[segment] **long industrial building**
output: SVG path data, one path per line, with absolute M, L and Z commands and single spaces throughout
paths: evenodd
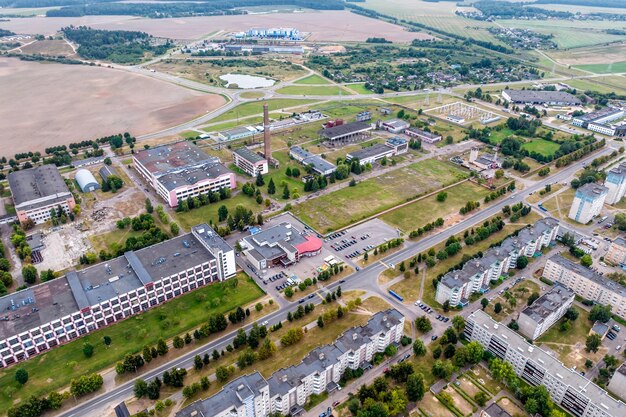
M 206 225 L 193 227 L 193 232 L 140 250 L 126 252 L 123 256 L 77 271 L 70 271 L 64 276 L 0 298 L 0 368 L 23 360 L 123 319 L 149 309 L 177 296 L 208 284 L 226 279 L 234 274 L 234 251 L 223 241 L 217 241 L 215 232 Z
M 511 90 L 507 89 L 502 92 L 502 98 L 509 102 L 519 104 L 544 105 L 580 105 L 582 101 L 573 95 L 566 92 L 558 91 L 528 90 Z
M 498 246 L 486 250 L 481 258 L 473 259 L 464 264 L 462 269 L 448 272 L 442 278 L 437 287 L 436 300 L 442 304 L 448 301 L 451 306 L 463 306 L 468 304 L 470 295 L 477 292 L 484 292 L 488 290 L 490 280 L 495 280 L 506 274 L 509 269 L 516 267 L 517 259 L 521 256 L 531 257 L 538 251 L 552 243 L 556 238 L 560 224 L 555 218 L 546 218 L 538 221 L 533 225 L 520 230 L 517 236 L 508 237 Z
M 394 156 L 400 155 L 408 152 L 408 144 L 406 140 L 398 137 L 388 139 L 384 144 L 375 144 L 347 154 L 346 156 L 346 160 L 351 161 L 357 158 L 361 165 L 372 164 L 384 158 L 390 158 Z
M 338 387 L 338 383 L 345 370 L 371 367 L 371 361 L 375 353 L 384 351 L 387 346 L 399 343 L 402 337 L 405 318 L 397 309 L 391 309 L 374 314 L 366 325 L 347 330 L 332 344 L 319 347 L 310 352 L 299 364 L 278 370 L 267 381 L 257 372 L 237 378 L 224 386 L 220 392 L 204 400 L 197 401 L 177 413 L 175 417 L 267 417 L 272 414 L 297 416 L 305 412 L 303 407 L 311 395 L 334 391 Z
M 176 207 L 181 200 L 217 191 L 223 188 L 232 189 L 236 187 L 235 175 L 220 163 L 220 159 L 208 155 L 197 146 L 187 141 L 182 141 L 172 144 L 159 146 L 137 152 L 133 156 L 133 166 L 137 171 L 171 207 Z
M 467 318 L 464 334 L 467 340 L 477 341 L 488 351 L 496 357 L 510 363 L 519 377 L 532 386 L 542 385 L 546 387 L 553 401 L 574 417 L 621 417 L 626 415 L 626 404 L 613 398 L 605 391 L 581 375 L 576 371 L 565 366 L 554 357 L 541 349 L 528 343 L 524 338 L 506 326 L 493 320 L 490 316 L 481 310 L 477 310 Z
M 578 295 L 586 299 L 597 302 L 604 305 L 608 305 L 612 306 L 612 312 L 621 317 L 626 318 L 626 288 L 618 283 L 602 276 L 590 269 L 563 257 L 557 254 L 551 257 L 546 263 L 543 274 L 544 277 L 552 281 L 560 283 L 570 288 Z
M 75 206 L 75 200 L 55 165 L 47 164 L 38 167 L 11 172 L 8 176 L 8 181 L 18 219 L 21 224 L 29 219 L 36 224 L 41 224 L 51 219 L 51 209 L 56 210 L 60 207 L 65 213 L 69 213 Z

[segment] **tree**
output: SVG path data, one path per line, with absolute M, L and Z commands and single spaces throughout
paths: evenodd
M 284 199 L 289 199 L 290 197 L 290 192 L 287 184 L 285 184 L 283 188 L 283 192 L 282 197 Z
M 594 321 L 599 321 L 605 323 L 609 321 L 611 317 L 611 305 L 604 306 L 595 304 L 591 310 L 589 316 L 589 320 L 593 322 Z
M 482 407 L 485 405 L 488 399 L 487 395 L 482 391 L 479 391 L 476 395 L 475 393 L 474 399 L 477 404 Z
M 484 354 L 484 348 L 477 341 L 473 341 L 465 345 L 465 360 L 471 364 L 475 364 L 479 363 L 482 359 Z
M 177 236 L 178 235 L 180 230 L 178 224 L 173 222 L 172 222 L 170 226 L 170 230 L 173 236 Z
M 516 262 L 516 268 L 520 270 L 526 268 L 526 267 L 528 264 L 528 259 L 527 257 L 522 255 L 523 256 L 519 256 Z
M 420 339 L 416 339 L 413 344 L 413 351 L 416 357 L 417 356 L 423 356 L 426 354 L 427 350 L 425 345 Z
M 529 297 L 527 301 L 527 305 L 530 306 L 540 297 L 540 294 L 537 292 L 533 292 Z
M 419 316 L 415 321 L 416 328 L 422 333 L 426 333 L 432 329 L 432 325 L 428 317 L 424 316 Z
M 269 183 L 268 184 L 268 194 L 272 195 L 275 194 L 276 190 L 275 184 L 273 180 L 273 178 L 271 178 Z
M 83 353 L 86 358 L 89 358 L 93 356 L 94 350 L 94 346 L 89 343 L 90 342 L 85 342 L 83 346 Z
M 18 368 L 15 374 L 15 379 L 18 383 L 22 385 L 26 384 L 29 378 L 29 375 L 27 371 L 23 368 Z
M 436 199 L 439 202 L 444 202 L 447 198 L 447 192 L 443 191 L 437 194 Z
M 587 352 L 593 352 L 593 353 L 597 352 L 601 344 L 602 339 L 601 339 L 600 335 L 594 333 L 594 334 L 591 335 L 587 337 L 586 341 L 585 348 Z
M 500 304 L 499 302 L 494 305 L 494 311 L 497 315 L 498 314 L 502 311 L 502 307 L 501 302 Z
M 204 364 L 201 357 L 198 355 L 197 354 L 194 358 L 194 367 L 196 370 L 200 370 L 203 368 Z
M 571 321 L 575 321 L 579 316 L 579 313 L 577 309 L 573 307 L 570 307 L 566 312 L 564 316 L 567 320 Z
M 486 298 L 482 298 L 481 301 L 481 305 L 483 310 L 488 306 L 489 302 L 490 301 Z
M 26 283 L 31 284 L 31 285 L 35 283 L 37 279 L 38 275 L 38 273 L 36 269 L 33 265 L 27 264 L 29 265 L 25 265 L 22 269 L 22 275 Z
M 265 184 L 263 176 L 260 171 L 257 175 L 255 183 L 257 187 L 260 187 L 264 185 Z
M 215 372 L 216 378 L 219 382 L 223 382 L 227 381 L 230 376 L 230 371 L 224 366 L 221 366 L 217 367 Z
M 465 327 L 466 321 L 465 323 L 465 319 L 460 315 L 456 315 L 458 316 L 454 316 L 452 320 L 452 324 L 454 328 L 457 332 L 462 332 Z
M 405 361 L 392 366 L 387 374 L 397 383 L 405 383 L 409 375 L 413 374 L 415 371 L 413 366 L 411 362 Z
M 415 402 L 419 401 L 423 398 L 425 391 L 423 376 L 420 374 L 410 374 L 407 379 L 406 388 L 407 396 L 410 401 Z
M 167 345 L 163 339 L 159 339 L 157 343 L 157 352 L 159 356 L 163 356 L 167 353 L 169 349 Z
M 584 254 L 586 255 L 582 256 L 580 261 L 581 265 L 585 267 L 589 267 L 592 265 L 593 261 L 590 255 L 588 254 Z
M 112 341 L 111 337 L 106 335 L 103 338 L 103 342 L 106 346 L 110 346 L 110 345 Z
M 145 199 L 145 204 L 146 212 L 149 214 L 153 213 L 154 209 L 154 208 L 150 199 L 148 198 Z
M 445 379 L 449 379 L 452 374 L 453 370 L 453 364 L 449 361 L 436 360 L 432 367 L 432 371 L 433 375 L 439 378 Z
M 218 208 L 218 221 L 222 222 L 225 221 L 228 217 L 228 208 L 224 205 L 223 205 Z
M 324 321 L 322 316 L 320 315 L 317 320 L 317 325 L 319 328 L 323 328 L 324 326 Z

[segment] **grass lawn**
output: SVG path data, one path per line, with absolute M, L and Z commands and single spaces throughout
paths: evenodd
M 267 102 L 270 111 L 280 110 L 286 108 L 294 107 L 308 104 L 314 102 L 314 100 L 292 99 L 271 99 L 273 100 L 249 102 L 244 103 L 211 120 L 213 122 L 226 121 L 238 118 L 260 114 L 263 112 L 263 104 Z
M 507 397 L 501 397 L 496 403 L 503 408 L 507 412 L 512 416 L 524 416 L 528 415 L 525 410 L 523 410 L 515 404 L 512 400 Z
M 252 99 L 264 97 L 264 93 L 263 92 L 253 91 L 249 91 L 247 92 L 242 92 L 240 95 L 241 98 Z
M 606 73 L 619 73 L 626 72 L 626 61 L 621 61 L 623 62 L 619 62 L 604 64 L 595 64 L 577 65 L 574 67 L 595 73 L 603 74 Z
M 490 135 L 489 137 L 490 141 L 491 144 L 495 145 L 499 145 L 504 139 L 514 135 L 514 133 L 511 129 L 507 128 L 503 128 L 500 130 L 493 130 Z
M 337 96 L 342 94 L 347 95 L 351 94 L 351 92 L 339 86 L 334 85 L 324 86 L 294 86 L 288 86 L 277 90 L 276 92 L 280 94 L 293 95 L 300 95 L 307 96 L 305 95 L 324 96 L 326 95 L 331 96 Z
M 617 94 L 626 94 L 626 84 L 624 80 L 626 77 L 616 75 L 614 76 L 604 76 L 587 79 L 578 79 L 568 80 L 568 84 L 575 88 L 585 91 L 590 90 L 608 94 L 614 92 Z
M 327 84 L 331 84 L 330 81 L 320 75 L 314 74 L 307 77 L 298 80 L 293 83 L 295 84 L 312 85 Z
M 434 160 L 426 160 L 405 167 L 394 170 L 380 176 L 362 181 L 353 187 L 347 187 L 308 201 L 295 207 L 293 211 L 307 223 L 319 231 L 324 233 L 341 227 L 376 214 L 381 211 L 387 209 L 451 183 L 467 178 L 467 172 L 451 164 Z
M 467 376 L 475 383 L 479 386 L 485 389 L 493 395 L 495 395 L 503 388 L 498 381 L 494 380 L 487 370 L 481 366 L 476 365 L 465 374 Z
M 110 251 L 112 246 L 116 245 L 123 246 L 126 240 L 131 237 L 140 237 L 144 231 L 133 231 L 131 227 L 124 229 L 118 229 L 105 233 L 97 235 L 93 235 L 88 238 L 93 248 L 95 253 L 99 253 L 101 250 Z
M 448 196 L 445 202 L 438 202 L 436 195 L 421 199 L 413 203 L 382 215 L 380 219 L 398 228 L 407 233 L 435 220 L 439 217 L 445 217 L 452 214 L 458 213 L 459 209 L 471 200 L 480 201 L 482 204 L 484 197 L 491 192 L 485 188 L 470 182 L 464 182 L 446 190 Z
M 510 299 L 514 304 L 510 304 L 510 300 L 504 297 L 505 293 L 493 299 L 485 309 L 484 311 L 492 317 L 495 321 L 501 322 L 505 319 L 513 315 L 518 307 L 526 305 L 528 299 L 533 292 L 539 292 L 540 288 L 539 285 L 532 281 L 524 280 L 510 288 L 508 291 L 512 296 Z M 501 313 L 495 313 L 494 308 L 496 303 L 500 303 L 502 307 Z M 504 288 L 509 285 L 505 282 L 500 285 L 500 287 Z
M 189 231 L 191 227 L 201 223 L 208 223 L 212 220 L 213 224 L 218 224 L 218 217 L 217 212 L 220 206 L 224 205 L 228 208 L 229 212 L 234 212 L 236 206 L 240 204 L 256 213 L 261 211 L 265 207 L 256 203 L 254 198 L 247 196 L 240 192 L 233 197 L 211 204 L 194 209 L 187 212 L 174 212 L 174 220 L 184 229 Z
M 543 202 L 543 207 L 547 209 L 550 215 L 558 219 L 565 219 L 569 217 L 567 217 L 575 195 L 575 190 L 570 188 L 548 199 Z
M 344 86 L 358 94 L 373 94 L 374 92 L 366 88 L 365 87 L 364 83 L 354 83 L 356 84 L 352 84 L 344 85 Z
M 460 389 L 473 399 L 477 393 L 481 392 L 485 392 L 491 398 L 491 394 L 484 389 L 480 387 L 469 378 L 465 375 L 463 375 L 456 380 L 460 383 L 458 387 Z
M 433 417 L 455 417 L 457 416 L 444 405 L 429 391 L 425 393 L 423 398 L 417 405 L 420 409 L 425 411 L 427 413 L 426 415 Z
M 210 285 L 181 296 L 153 309 L 102 329 L 40 355 L 20 364 L 29 374 L 29 382 L 21 389 L 14 379 L 15 367 L 0 370 L 0 385 L 4 388 L 12 386 L 18 389 L 11 400 L 7 397 L 4 390 L 0 393 L 0 409 L 7 410 L 15 399 L 24 399 L 32 395 L 38 396 L 67 386 L 73 378 L 89 373 L 97 372 L 112 366 L 127 354 L 139 352 L 146 345 L 153 345 L 161 338 L 168 339 L 201 325 L 211 313 L 225 313 L 239 306 L 244 306 L 263 296 L 263 292 L 253 280 L 243 275 L 238 275 L 238 287 L 230 288 L 225 284 Z M 84 342 L 89 342 L 96 347 L 93 358 L 85 359 L 82 350 Z M 108 349 L 102 343 L 103 335 L 111 336 L 112 343 Z
M 550 156 L 554 154 L 558 150 L 560 145 L 557 143 L 539 138 L 535 138 L 530 141 L 523 144 L 522 148 L 530 152 L 535 152 L 545 156 Z

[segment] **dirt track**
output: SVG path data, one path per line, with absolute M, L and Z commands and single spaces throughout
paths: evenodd
M 0 155 L 11 156 L 17 152 L 32 150 L 42 150 L 46 147 L 80 140 L 96 138 L 126 131 L 136 135 L 154 132 L 182 123 L 218 107 L 226 101 L 220 96 L 197 92 L 146 77 L 108 68 L 31 62 L 24 62 L 14 58 L 0 58 L 0 89 L 2 95 L 0 109 Z

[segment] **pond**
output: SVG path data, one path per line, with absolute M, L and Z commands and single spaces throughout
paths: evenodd
M 226 74 L 219 77 L 222 80 L 226 82 L 226 87 L 233 87 L 244 89 L 250 89 L 264 87 L 268 87 L 272 86 L 275 82 L 274 80 L 258 76 L 245 75 L 241 74 Z

